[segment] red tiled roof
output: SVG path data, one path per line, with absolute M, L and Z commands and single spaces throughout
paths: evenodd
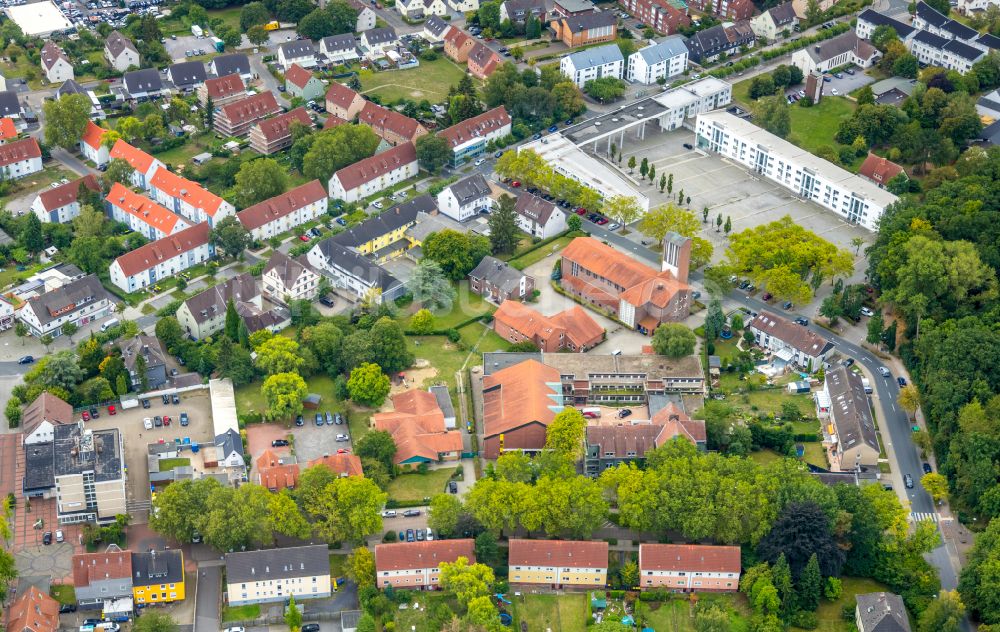
M 579 305 L 575 305 L 549 318 L 555 325 L 564 329 L 568 338 L 578 349 L 592 344 L 601 339 L 605 331 L 603 327 L 595 320 Z
M 500 62 L 500 56 L 495 52 L 481 42 L 477 42 L 475 46 L 470 51 L 468 59 L 469 63 L 478 66 L 482 74 L 487 75 L 491 74 Z
M 513 366 L 503 369 L 483 378 L 484 422 L 484 432 L 486 437 L 496 436 L 533 422 L 537 422 L 547 426 L 556 415 L 549 407 L 558 405 L 552 396 L 556 393 L 546 384 L 560 384 L 560 375 L 558 370 L 535 360 L 527 360 Z
M 109 155 L 111 159 L 123 159 L 135 170 L 145 174 L 149 170 L 155 159 L 147 153 L 132 146 L 123 140 L 119 139 L 112 148 Z
M 441 562 L 454 562 L 460 557 L 466 557 L 470 565 L 475 563 L 474 539 L 449 539 L 418 542 L 383 544 L 376 544 L 375 551 L 376 572 L 408 570 L 430 568 L 437 568 Z
M 640 571 L 652 570 L 657 571 L 715 572 L 740 573 L 741 567 L 740 547 L 736 546 L 649 544 L 640 544 L 639 561 Z
M 328 195 L 320 180 L 314 180 L 305 184 L 240 211 L 236 216 L 247 230 L 252 230 L 289 214 L 298 209 L 322 199 Z
M 276 139 L 287 137 L 291 135 L 291 126 L 293 122 L 298 122 L 312 129 L 313 123 L 304 107 L 298 107 L 286 113 L 261 121 L 258 125 L 265 139 L 270 142 Z
M 232 126 L 261 118 L 277 113 L 280 109 L 274 95 L 270 90 L 261 93 L 255 94 L 224 105 L 221 109 L 220 115 L 226 118 Z
M 586 269 L 627 289 L 637 286 L 656 277 L 658 271 L 612 248 L 593 238 L 587 237 L 577 237 L 562 251 L 562 257 L 579 264 Z
M 101 188 L 94 175 L 90 174 L 60 186 L 48 189 L 39 194 L 39 196 L 43 209 L 47 211 L 63 207 L 78 200 L 79 191 L 81 186 L 85 186 L 92 191 L 99 192 Z
M 99 149 L 104 136 L 107 130 L 97 125 L 92 121 L 88 119 L 86 130 L 80 140 L 93 149 Z
M 175 174 L 160 166 L 154 173 L 150 181 L 150 185 L 172 197 L 181 199 L 193 207 L 202 209 L 210 216 L 214 216 L 218 211 L 224 200 L 196 183 Z
M 689 288 L 689 286 L 673 277 L 672 273 L 665 271 L 659 273 L 653 278 L 631 288 L 621 294 L 621 298 L 632 305 L 639 306 L 651 304 L 664 309 L 676 295 L 681 291 Z
M 31 434 L 42 422 L 47 421 L 55 425 L 65 425 L 75 421 L 72 406 L 57 396 L 47 392 L 42 392 L 34 401 L 23 409 L 22 418 L 22 429 L 25 434 Z
M 359 96 L 357 92 L 345 85 L 332 81 L 326 93 L 325 99 L 342 108 L 347 109 L 354 99 Z
M 337 116 L 329 113 L 326 120 L 323 125 L 324 130 L 333 128 L 345 124 L 350 122 Z
M 127 213 L 136 217 L 146 224 L 168 235 L 172 233 L 181 218 L 176 214 L 146 197 L 136 193 L 119 183 L 114 183 L 105 201 Z
M 8 117 L 2 117 L 0 120 L 0 140 L 5 141 L 18 135 L 18 131 L 13 120 Z
M 119 265 L 127 277 L 133 276 L 156 265 L 209 242 L 210 234 L 210 229 L 207 222 L 202 222 L 164 238 L 147 244 L 137 249 L 120 256 L 115 260 Z
M 440 131 L 438 135 L 443 137 L 448 141 L 451 148 L 458 146 L 478 137 L 484 136 L 511 123 L 511 118 L 503 105 Z
M 707 438 L 705 422 L 701 420 L 693 420 L 675 402 L 670 402 L 652 416 L 651 424 L 662 427 L 661 433 L 657 437 L 657 445 L 661 445 L 674 437 L 683 436 L 693 443 L 705 442 Z
M 245 85 L 241 77 L 238 73 L 234 73 L 220 77 L 207 79 L 205 83 L 207 94 L 213 99 L 217 99 L 241 93 L 245 91 Z
M 393 110 L 385 108 L 369 101 L 364 106 L 358 115 L 358 122 L 369 126 L 381 136 L 380 130 L 384 130 L 405 138 L 413 140 L 423 128 L 419 122 Z
M 362 160 L 339 170 L 334 174 L 347 192 L 379 177 L 416 161 L 415 145 L 411 142 L 407 142 L 396 146 L 384 152 Z
M 298 463 L 283 463 L 282 458 L 270 450 L 265 450 L 258 458 L 256 462 L 261 486 L 273 491 L 289 488 L 294 488 L 297 484 L 300 473 Z
M 444 415 L 432 393 L 422 390 L 414 389 L 392 396 L 394 411 L 377 413 L 372 418 L 375 428 L 389 432 L 393 436 L 397 449 L 394 459 L 398 463 L 403 463 L 415 458 L 437 461 L 440 453 L 462 452 L 462 440 L 461 433 L 457 431 L 448 431 L 445 426 Z
M 118 579 L 131 578 L 132 570 L 131 553 L 127 551 L 108 551 L 100 553 L 86 553 L 74 554 L 71 562 L 74 586 L 78 588 L 90 586 L 94 582 L 109 579 Z
M 873 153 L 869 153 L 866 159 L 858 170 L 859 175 L 879 184 L 884 185 L 899 174 L 904 172 L 903 168 L 897 164 Z
M 323 465 L 329 468 L 339 475 L 354 476 L 363 476 L 361 459 L 357 455 L 348 453 L 346 454 L 336 453 L 338 454 L 328 454 L 308 462 L 308 467 L 312 467 L 318 465 Z
M 6 166 L 34 158 L 41 158 L 41 150 L 36 140 L 31 137 L 26 138 L 2 145 L 0 145 L 0 166 Z
M 59 627 L 59 602 L 34 586 L 30 586 L 9 608 L 7 614 L 7 632 L 21 632 L 30 630 L 32 632 L 56 632 Z
M 568 568 L 608 568 L 608 543 L 601 541 L 530 540 L 513 538 L 509 542 L 509 556 L 508 565 L 553 566 Z
M 294 63 L 284 74 L 286 81 L 300 88 L 304 88 L 308 84 L 309 80 L 313 78 L 313 74 L 296 63 Z

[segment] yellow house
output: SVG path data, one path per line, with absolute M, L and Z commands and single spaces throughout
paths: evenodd
M 133 595 L 136 604 L 166 603 L 185 599 L 185 579 L 183 553 L 179 550 L 169 550 L 132 553 L 133 585 Z
M 608 559 L 608 546 L 607 542 L 538 540 L 510 539 L 509 544 L 509 582 L 513 585 L 532 585 L 565 590 L 573 589 L 604 588 L 607 583 Z
M 416 244 L 407 236 L 407 231 L 416 224 L 418 212 L 431 213 L 436 207 L 433 197 L 424 195 L 395 206 L 333 237 L 341 246 L 348 247 L 363 255 L 368 255 L 375 263 L 381 263 L 399 256 Z

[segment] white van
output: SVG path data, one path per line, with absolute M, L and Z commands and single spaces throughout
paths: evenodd
M 105 332 L 110 328 L 118 326 L 120 323 L 119 319 L 115 318 L 112 318 L 104 322 L 101 326 L 101 332 Z

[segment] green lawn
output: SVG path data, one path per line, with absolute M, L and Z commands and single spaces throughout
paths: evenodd
M 419 68 L 378 72 L 363 71 L 359 74 L 362 85 L 362 94 L 376 94 L 386 102 L 390 103 L 402 99 L 420 100 L 427 99 L 433 102 L 439 102 L 447 97 L 448 89 L 459 81 L 465 73 L 465 69 L 442 55 L 436 60 L 431 62 L 421 60 Z
M 403 474 L 392 480 L 387 490 L 390 498 L 399 501 L 413 501 L 431 497 L 445 491 L 445 485 L 458 468 L 443 468 L 429 471 L 425 474 L 411 473 Z
M 790 107 L 791 131 L 788 140 L 812 153 L 816 153 L 821 146 L 838 146 L 834 137 L 842 120 L 850 117 L 856 108 L 856 104 L 845 97 L 839 96 L 824 96 L 819 104 L 806 108 L 795 105 Z
M 514 603 L 509 608 L 514 618 L 513 630 L 519 630 L 521 621 L 528 622 L 528 630 L 550 630 L 554 632 L 580 632 L 586 628 L 588 614 L 586 593 L 568 593 L 563 595 L 539 594 L 530 594 L 512 598 Z
M 250 604 L 248 605 L 231 607 L 229 606 L 223 606 L 222 619 L 223 622 L 238 621 L 244 621 L 258 618 L 260 615 L 260 604 Z
M 770 449 L 765 449 L 749 453 L 749 457 L 759 465 L 764 466 L 784 458 Z
M 159 460 L 159 467 L 161 472 L 170 471 L 181 466 L 190 466 L 190 459 L 178 457 L 179 458 L 165 458 Z
M 808 463 L 824 469 L 829 469 L 830 465 L 826 457 L 825 451 L 821 443 L 817 442 L 802 443 L 804 450 L 803 460 Z
M 853 621 L 845 621 L 841 615 L 843 606 L 847 604 L 853 605 L 855 601 L 855 595 L 888 590 L 886 586 L 869 579 L 843 577 L 843 594 L 839 600 L 832 602 L 822 599 L 817 613 L 818 621 L 817 632 L 848 632 L 855 629 Z M 793 626 L 792 630 L 799 630 Z
M 694 632 L 693 617 L 694 607 L 688 600 L 677 599 L 657 604 L 659 608 L 651 609 L 644 625 L 657 631 Z M 730 614 L 729 632 L 746 632 L 748 628 L 748 622 L 745 616 L 745 606 L 741 602 L 743 598 L 738 595 L 722 595 L 698 594 L 699 602 L 708 600 L 720 603 Z
M 431 617 L 428 613 L 442 610 L 440 604 L 444 603 L 445 611 L 458 614 L 463 611 L 452 593 L 441 593 L 433 594 L 422 592 L 414 592 L 409 602 L 410 607 L 404 610 L 393 608 L 393 612 L 383 619 L 383 624 L 393 620 L 396 632 L 438 632 L 442 629 L 440 620 Z M 418 608 L 413 607 L 414 603 L 420 604 Z
M 715 351 L 714 355 L 718 356 L 721 359 L 729 358 L 731 360 L 735 357 L 738 352 L 737 343 L 741 332 L 734 332 L 733 337 L 727 340 L 719 339 L 715 341 L 714 345 Z
M 332 578 L 342 577 L 344 574 L 344 570 L 346 563 L 346 555 L 342 554 L 332 554 L 329 555 L 330 569 L 330 574 Z
M 476 353 L 508 350 L 510 344 L 494 332 L 486 325 L 479 323 L 472 323 L 464 327 L 459 330 L 463 343 L 470 349 L 477 344 Z
M 493 312 L 495 308 L 492 304 L 484 300 L 481 296 L 470 291 L 468 281 L 463 280 L 456 284 L 456 296 L 451 309 L 447 312 L 435 313 L 434 330 L 444 330 L 449 329 L 471 318 L 485 315 Z M 404 317 L 401 323 L 404 329 L 410 329 L 410 317 Z M 420 304 L 412 304 L 409 311 L 414 313 L 420 308 Z
M 349 431 L 352 441 L 356 442 L 371 430 L 370 425 L 370 421 L 372 414 L 371 410 L 351 405 L 349 409 L 347 415 Z
M 194 156 L 208 151 L 208 142 L 212 137 L 209 135 L 202 135 L 191 139 L 183 145 L 155 154 L 156 158 L 170 165 L 176 169 L 181 165 L 187 165 Z
M 255 381 L 249 384 L 239 387 L 235 392 L 237 411 L 240 415 L 252 412 L 264 412 L 267 407 L 266 401 L 261 391 L 262 381 Z M 320 406 L 320 411 L 343 412 L 346 406 L 337 400 L 333 391 L 333 379 L 326 375 L 322 374 L 307 378 L 308 393 L 318 393 L 323 397 Z
M 75 590 L 72 585 L 64 584 L 51 584 L 49 594 L 61 604 L 76 604 L 76 599 Z
M 576 236 L 563 236 L 542 247 L 527 253 L 521 256 L 516 256 L 510 260 L 510 263 L 517 268 L 522 270 L 544 259 L 551 258 L 555 262 L 557 253 L 562 251 Z M 526 240 L 529 245 L 530 240 Z
M 453 392 L 457 387 L 455 373 L 460 369 L 465 359 L 469 355 L 469 351 L 460 349 L 454 344 L 449 342 L 445 336 L 406 336 L 408 350 L 418 359 L 426 359 L 437 371 L 434 381 L 445 382 Z M 475 361 L 474 357 L 470 365 Z

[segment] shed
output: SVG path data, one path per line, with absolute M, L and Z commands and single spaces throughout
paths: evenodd
M 319 394 L 311 393 L 304 398 L 303 403 L 304 408 L 312 410 L 318 409 L 321 403 L 321 397 Z
M 788 393 L 793 394 L 810 393 L 810 384 L 808 380 L 800 380 L 792 382 L 787 385 L 787 389 Z
M 203 164 L 211 159 L 212 157 L 211 153 L 206 152 L 195 155 L 192 159 L 195 164 L 199 165 Z

